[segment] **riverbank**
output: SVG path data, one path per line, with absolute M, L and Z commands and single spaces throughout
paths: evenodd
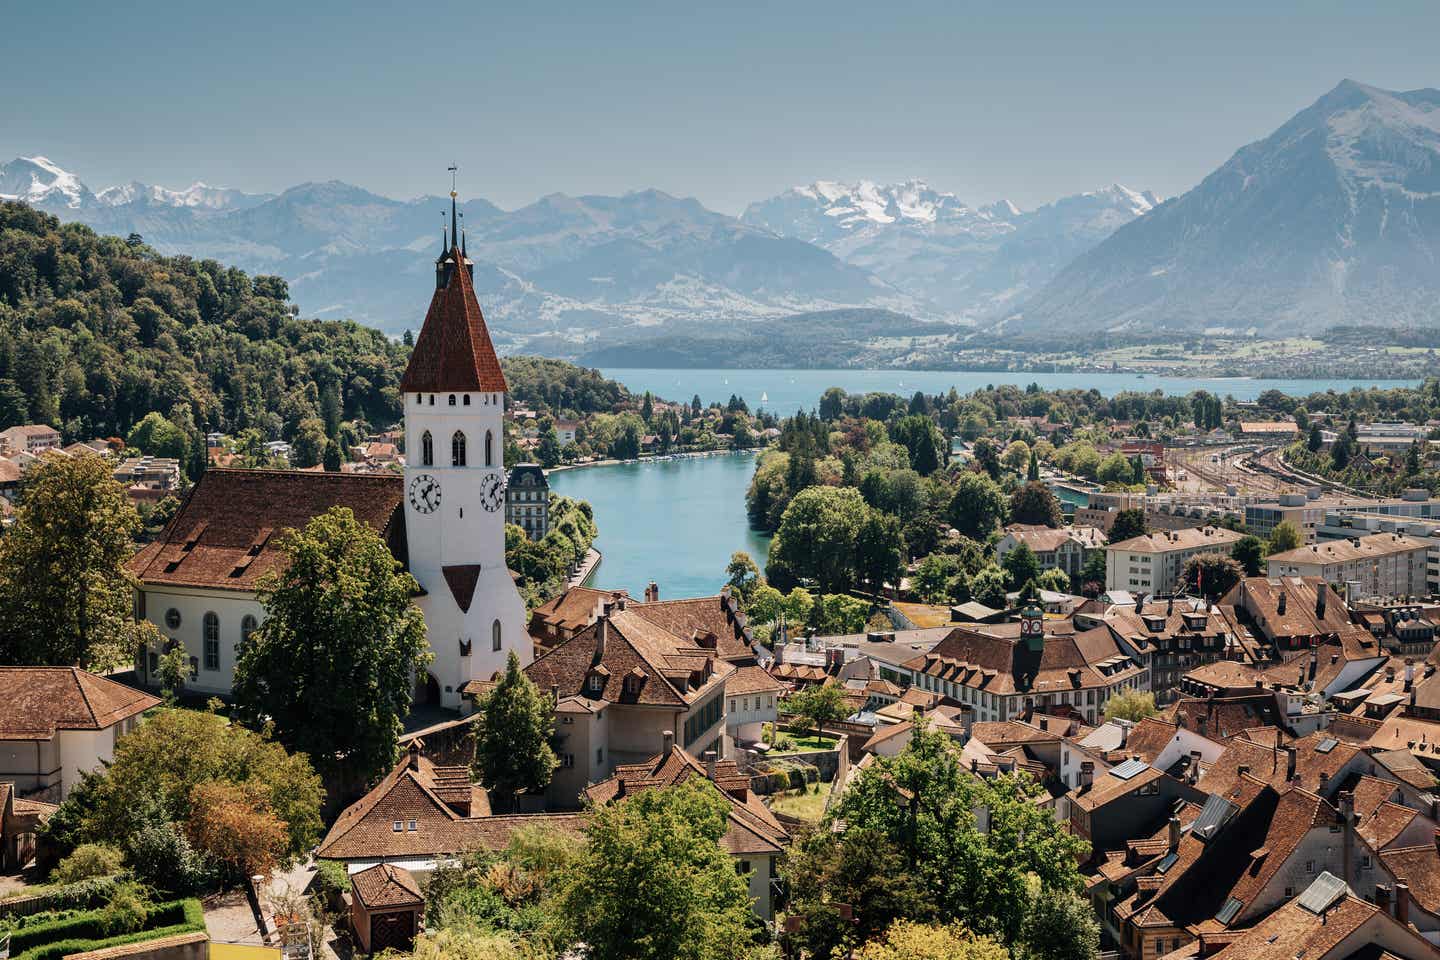
M 578 463 L 560 464 L 545 470 L 547 475 L 585 468 L 613 466 L 634 465 L 718 456 L 745 455 L 753 455 L 765 449 L 763 446 L 739 450 L 727 449 L 717 450 L 680 452 L 669 454 L 644 456 L 634 459 L 619 459 L 609 458 Z
M 585 585 L 598 567 L 602 560 L 602 553 L 592 546 L 587 552 L 586 556 L 575 572 L 567 581 L 567 589 Z

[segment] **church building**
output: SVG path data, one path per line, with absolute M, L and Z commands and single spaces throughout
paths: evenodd
M 167 647 L 180 643 L 190 652 L 188 691 L 228 695 L 239 648 L 265 618 L 256 594 L 260 579 L 284 561 L 277 546 L 283 530 L 300 527 L 332 506 L 345 506 L 380 533 L 422 589 L 415 601 L 424 614 L 434 659 L 427 676 L 417 678 L 417 702 L 462 708 L 461 687 L 501 671 L 511 650 L 527 665 L 533 658 L 525 605 L 506 566 L 504 532 L 507 476 L 504 463 L 503 420 L 507 385 L 473 288 L 473 265 L 457 232 L 453 191 L 450 238 L 435 265 L 435 292 L 401 383 L 407 460 L 403 476 L 302 471 L 213 469 L 203 474 L 158 539 L 141 550 L 128 564 L 137 581 L 137 614 L 157 625 Z M 159 648 L 137 656 L 137 678 L 158 687 Z

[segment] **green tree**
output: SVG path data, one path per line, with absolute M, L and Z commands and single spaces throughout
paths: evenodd
M 985 567 L 976 573 L 970 580 L 969 588 L 971 599 L 993 609 L 1002 610 L 1007 607 L 1006 591 L 1007 573 L 1000 568 L 992 565 Z
M 1108 719 L 1118 719 L 1132 721 L 1137 721 L 1158 714 L 1153 693 L 1131 690 L 1114 695 L 1107 700 L 1104 707 L 1104 716 Z
M 139 516 L 102 457 L 44 457 L 32 466 L 22 485 L 14 522 L 0 543 L 0 663 L 108 668 L 132 661 L 138 635 L 132 619 L 133 580 L 124 566 L 134 551 L 131 538 L 140 527 Z
M 744 606 L 748 606 L 755 591 L 762 584 L 758 567 L 746 551 L 734 551 L 726 568 L 727 582 L 737 600 Z
M 1098 549 L 1090 552 L 1087 556 L 1081 570 L 1079 578 L 1082 585 L 1082 590 L 1088 589 L 1092 585 L 1096 585 L 1095 595 L 1102 591 L 1106 582 L 1106 554 L 1104 550 Z
M 767 578 L 773 583 L 790 584 L 802 580 L 812 580 L 826 593 L 844 593 L 853 587 L 856 577 L 856 541 L 868 508 L 859 492 L 853 488 L 811 487 L 800 491 L 791 501 L 771 542 L 767 563 Z
M 843 594 L 824 594 L 815 599 L 809 618 L 810 626 L 817 635 L 846 635 L 860 633 L 865 629 L 866 618 L 871 606 L 865 601 Z
M 786 945 L 805 957 L 820 958 L 843 956 L 848 949 L 871 940 L 896 921 L 932 915 L 919 879 L 912 875 L 895 844 L 885 835 L 875 830 L 855 829 L 841 833 L 825 830 L 808 831 L 792 847 L 782 870 L 792 897 L 786 913 L 799 920 L 798 927 L 786 935 Z M 852 907 L 851 918 L 845 919 L 835 908 L 836 903 Z
M 902 919 L 886 930 L 882 938 L 868 942 L 854 955 L 856 960 L 1010 960 L 1010 953 L 1004 945 L 992 938 L 978 936 L 962 925 L 925 925 Z
M 929 417 L 921 415 L 910 415 L 897 420 L 889 429 L 891 440 L 904 446 L 908 450 L 910 467 L 922 476 L 927 476 L 935 471 L 943 462 L 944 437 Z
M 1068 593 L 1071 588 L 1070 576 L 1058 568 L 1050 568 L 1041 572 L 1035 582 L 1039 589 L 1062 593 Z
M 1143 508 L 1132 508 L 1117 512 L 1108 536 L 1109 542 L 1113 544 L 1145 535 L 1148 531 Z
M 838 387 L 830 387 L 825 390 L 820 399 L 819 406 L 819 417 L 826 422 L 833 422 L 841 418 L 846 394 L 844 390 Z
M 282 564 L 262 581 L 258 595 L 268 615 L 240 653 L 235 669 L 234 688 L 237 715 L 256 726 L 273 721 L 276 737 L 290 749 L 305 752 L 327 774 L 344 774 L 363 783 L 387 771 L 394 761 L 403 718 L 410 710 L 416 677 L 431 660 L 423 618 L 411 600 L 419 586 L 403 571 L 379 533 L 357 519 L 348 508 L 335 507 L 311 519 L 302 530 L 287 532 L 280 541 Z
M 1097 479 L 1103 484 L 1121 484 L 1127 486 L 1134 482 L 1133 464 L 1121 453 L 1117 451 L 1102 460 L 1097 471 Z
M 1262 563 L 1265 551 L 1265 544 L 1257 537 L 1247 534 L 1234 544 L 1231 551 L 1231 557 L 1237 561 L 1241 566 L 1245 576 L 1250 577 L 1259 576 L 1262 571 Z
M 743 956 L 754 943 L 747 883 L 719 843 L 727 828 L 730 806 L 712 782 L 696 776 L 673 788 L 644 790 L 624 800 L 593 810 L 585 828 L 588 844 L 567 873 L 557 913 L 569 923 L 571 941 L 585 943 L 588 956 L 597 960 L 728 960 Z
M 878 596 L 887 582 L 898 587 L 905 568 L 906 550 L 900 522 L 895 516 L 868 507 L 856 537 L 856 567 L 859 578 L 870 586 L 871 591 Z
M 291 465 L 300 468 L 308 468 L 321 464 L 326 451 L 327 441 L 324 421 L 317 417 L 311 417 L 300 421 L 291 445 Z
M 750 622 L 757 625 L 773 623 L 779 619 L 784 609 L 784 595 L 778 590 L 762 581 L 753 588 L 744 606 Z
M 243 789 L 254 804 L 284 823 L 285 841 L 278 855 L 283 863 L 304 856 L 318 840 L 323 825 L 319 814 L 324 791 L 308 759 L 302 754 L 288 753 L 281 745 L 212 713 L 182 709 L 163 709 L 152 714 L 116 744 L 113 760 L 104 770 L 88 781 L 69 817 L 72 829 L 59 839 L 67 845 L 91 840 L 131 848 L 147 825 L 157 822 L 183 823 L 191 819 L 197 788 L 218 782 Z
M 1006 573 L 1008 583 L 1011 589 L 1020 589 L 1039 577 L 1040 569 L 1039 561 L 1033 549 L 1026 542 L 1020 542 L 1006 554 L 1002 561 L 1002 567 Z
M 962 922 L 974 930 L 1014 942 L 1020 934 L 1033 890 L 1077 892 L 1082 888 L 1076 865 L 1089 846 L 1034 802 L 1042 789 L 1027 773 L 1008 774 L 988 780 L 971 775 L 961 760 L 959 744 L 920 721 L 904 751 L 893 757 L 877 757 L 873 764 L 858 772 L 833 813 L 834 822 L 843 822 L 845 830 L 863 829 L 882 834 L 901 854 L 910 873 L 922 882 L 937 921 Z M 988 813 L 988 830 L 977 822 L 977 810 Z
M 165 457 L 184 460 L 188 450 L 188 440 L 183 431 L 158 412 L 150 412 L 139 421 L 126 437 L 126 446 L 156 457 Z
M 1223 596 L 1244 576 L 1244 568 L 1231 556 L 1216 552 L 1195 554 L 1187 560 L 1182 571 L 1183 588 L 1188 592 L 1212 598 Z
M 843 720 L 850 712 L 846 705 L 843 690 L 836 684 L 816 684 L 804 688 L 790 695 L 785 704 L 787 710 L 804 723 L 815 728 L 817 736 L 821 736 L 825 725 Z
M 1029 445 L 1023 440 L 1013 440 L 1005 448 L 1000 457 L 1001 463 L 1010 470 L 1018 474 L 1021 470 L 1026 469 L 1031 458 L 1032 451 Z
M 1094 910 L 1088 901 L 1070 891 L 1052 890 L 1042 892 L 1032 899 L 1021 929 L 1022 957 L 1026 960 L 1098 960 L 1101 946 L 1100 926 Z
M 502 812 L 517 810 L 519 793 L 539 791 L 548 786 L 558 761 L 549 743 L 554 727 L 554 705 L 546 695 L 542 695 L 521 669 L 517 655 L 511 650 L 503 677 L 480 702 L 475 721 L 475 773 L 493 799 L 499 799 Z
M 1032 481 L 1017 487 L 1011 496 L 1009 505 L 1010 519 L 1011 523 L 1042 525 L 1058 529 L 1062 522 L 1061 508 L 1058 500 L 1046 485 L 1038 481 Z
M 1307 448 L 1310 452 L 1315 453 L 1319 451 L 1323 446 L 1324 441 L 1322 432 L 1318 422 L 1310 425 L 1307 441 Z
M 562 452 L 558 434 L 554 427 L 550 426 L 541 433 L 539 442 L 536 448 L 536 457 L 541 466 L 547 469 L 553 468 L 562 461 Z
M 1275 526 L 1272 530 L 1269 540 L 1267 554 L 1273 554 L 1280 553 L 1295 549 L 1303 545 L 1303 537 L 1298 527 L 1293 521 L 1285 520 Z
M 948 510 L 948 518 L 953 526 L 963 535 L 978 540 L 985 540 L 1003 520 L 1007 509 L 1007 503 L 1003 493 L 993 480 L 983 474 L 966 471 L 959 476 Z
M 937 553 L 928 555 L 920 561 L 910 579 L 912 588 L 924 603 L 945 603 L 951 601 L 950 585 L 960 569 L 959 561 L 954 555 Z
M 1038 452 L 1032 449 L 1030 453 L 1027 469 L 1026 478 L 1030 482 L 1037 482 L 1041 480 L 1040 471 L 1040 462 Z

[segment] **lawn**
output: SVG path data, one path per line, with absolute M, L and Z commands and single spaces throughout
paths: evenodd
M 836 747 L 837 738 L 826 736 L 818 736 L 813 733 L 804 734 L 784 733 L 782 735 L 789 744 L 783 749 L 774 749 L 769 752 L 768 756 L 777 756 L 805 752 L 832 750 Z
M 769 805 L 771 810 L 794 818 L 811 822 L 818 822 L 823 815 L 828 792 L 825 785 L 821 784 L 819 792 L 814 792 L 812 787 L 803 791 L 794 791 L 788 790 L 781 793 L 774 794 L 769 797 Z

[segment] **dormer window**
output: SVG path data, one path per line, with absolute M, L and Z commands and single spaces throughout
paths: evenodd
M 599 694 L 604 689 L 604 677 L 597 673 L 592 673 L 588 678 L 587 686 L 590 693 L 595 694 Z

